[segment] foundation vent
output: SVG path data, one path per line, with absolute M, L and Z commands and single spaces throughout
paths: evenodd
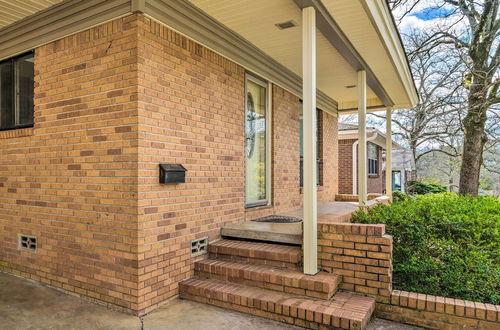
M 19 249 L 25 250 L 33 252 L 36 252 L 37 248 L 37 239 L 35 236 L 31 236 L 19 234 L 18 237 L 19 245 Z
M 203 237 L 205 238 L 202 238 L 191 241 L 191 252 L 192 256 L 195 256 L 203 254 L 207 252 L 208 248 L 208 237 Z

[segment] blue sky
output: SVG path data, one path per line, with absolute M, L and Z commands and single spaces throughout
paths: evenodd
M 425 21 L 432 20 L 436 18 L 443 18 L 448 16 L 454 12 L 454 9 L 443 8 L 437 7 L 428 7 L 416 12 L 411 14 L 410 16 L 414 16 L 419 19 Z

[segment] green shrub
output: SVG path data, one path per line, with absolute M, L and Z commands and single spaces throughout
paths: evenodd
M 381 204 L 369 209 L 367 213 L 360 211 L 354 214 L 353 221 L 358 223 L 385 224 L 387 233 L 393 236 L 393 274 L 394 288 L 408 291 L 496 304 L 500 304 L 500 200 L 492 197 L 481 196 L 477 197 L 463 196 L 450 193 L 443 193 L 419 196 L 394 203 L 388 206 Z
M 430 193 L 437 193 L 446 192 L 447 190 L 445 186 L 437 184 L 418 182 L 420 181 L 408 181 L 408 192 L 412 194 L 422 195 Z
M 410 197 L 407 194 L 401 191 L 393 191 L 392 198 L 393 196 L 393 201 L 400 201 L 408 199 Z

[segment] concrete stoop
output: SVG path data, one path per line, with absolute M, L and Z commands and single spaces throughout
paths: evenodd
M 299 268 L 301 257 L 301 247 L 268 243 L 230 240 L 223 240 L 209 245 L 209 259 L 195 262 L 195 276 L 180 283 L 180 296 L 183 298 L 218 306 L 312 329 L 365 329 L 375 308 L 375 302 L 373 298 L 346 292 L 337 292 L 341 279 L 340 275 L 322 273 L 312 276 L 304 275 Z

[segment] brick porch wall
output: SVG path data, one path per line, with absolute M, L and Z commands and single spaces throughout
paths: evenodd
M 359 293 L 374 297 L 377 303 L 375 313 L 378 317 L 395 321 L 438 329 L 500 329 L 500 305 L 495 305 L 396 290 L 392 290 L 392 237 L 385 234 L 385 225 L 350 224 L 318 225 L 318 251 L 319 265 L 322 270 L 339 274 L 343 276 L 342 289 Z
M 345 223 L 347 224 L 318 225 L 318 249 L 319 267 L 328 272 L 333 272 L 343 276 L 342 289 L 368 295 L 376 298 L 377 302 L 389 302 L 392 289 L 392 237 L 385 234 L 385 225 L 370 225 Z
M 137 308 L 137 284 L 138 278 L 137 255 L 137 31 L 134 16 L 115 20 L 35 49 L 35 124 L 33 128 L 0 132 L 0 269 L 129 310 Z M 37 236 L 38 246 L 36 253 L 18 250 L 19 233 Z

